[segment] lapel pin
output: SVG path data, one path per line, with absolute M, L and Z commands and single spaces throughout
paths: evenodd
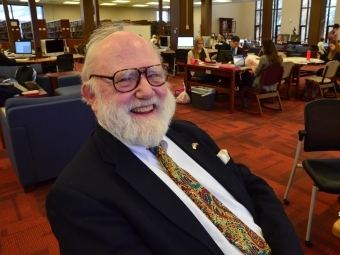
M 197 149 L 197 146 L 200 144 L 196 143 L 192 143 L 192 147 L 193 149 Z

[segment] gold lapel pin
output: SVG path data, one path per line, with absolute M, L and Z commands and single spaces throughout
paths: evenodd
M 197 146 L 200 144 L 196 143 L 192 143 L 192 147 L 193 149 L 197 149 Z

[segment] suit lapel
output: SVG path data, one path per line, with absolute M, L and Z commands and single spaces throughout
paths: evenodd
M 95 138 L 104 160 L 109 163 L 116 165 L 115 169 L 116 173 L 120 175 L 128 183 L 155 208 L 161 212 L 166 217 L 179 227 L 189 234 L 193 236 L 211 250 L 212 254 L 223 254 L 222 252 L 210 236 L 185 205 L 159 178 L 124 145 L 99 126 L 99 141 Z

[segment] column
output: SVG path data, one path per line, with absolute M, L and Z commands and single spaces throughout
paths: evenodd
M 37 16 L 35 0 L 29 0 L 28 3 L 29 8 L 30 10 L 31 22 L 32 28 L 33 38 L 35 49 L 35 53 L 36 57 L 41 58 L 42 56 L 41 43 L 39 30 L 39 26 Z
M 310 18 L 308 36 L 308 45 L 317 45 L 317 42 L 318 44 L 320 38 L 325 34 L 324 30 L 324 26 L 326 7 L 327 0 L 311 0 Z
M 95 28 L 94 23 L 94 8 L 93 1 L 91 0 L 81 0 L 80 3 L 80 8 L 82 25 L 83 39 L 85 39 L 87 41 L 89 37 Z
M 13 51 L 14 53 L 14 39 L 13 35 L 10 31 L 12 30 L 12 28 L 9 15 L 8 8 L 8 4 L 7 0 L 2 0 L 2 2 L 4 10 L 5 16 L 7 27 L 9 42 L 10 48 L 12 53 Z
M 272 10 L 273 0 L 263 0 L 263 8 L 262 27 L 262 39 L 267 38 L 271 38 L 272 17 Z
M 171 38 L 171 45 L 172 49 L 176 49 L 177 47 L 177 40 L 178 36 L 193 36 L 193 0 L 171 0 L 170 3 L 170 16 L 171 34 L 170 32 Z
M 210 36 L 212 31 L 211 32 L 212 22 L 212 0 L 201 0 L 201 22 L 200 35 L 205 36 Z

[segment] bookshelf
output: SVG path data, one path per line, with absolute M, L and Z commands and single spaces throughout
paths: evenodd
M 16 19 L 11 19 L 10 22 L 11 23 L 9 27 L 11 27 L 11 30 L 9 31 L 8 30 L 7 22 L 5 21 L 0 22 L 0 41 L 9 41 L 8 31 L 9 32 L 10 32 L 13 36 L 14 41 L 20 40 L 21 38 L 19 23 L 20 22 Z
M 220 26 L 220 32 L 218 32 L 226 38 L 226 39 L 230 39 L 236 31 L 236 21 L 233 21 L 233 18 L 219 18 Z
M 70 24 L 69 20 L 63 19 L 59 20 L 46 22 L 47 34 L 47 38 L 54 39 L 69 39 L 71 38 L 70 31 Z
M 81 39 L 83 37 L 82 30 L 82 21 L 80 20 L 76 20 L 78 21 L 70 21 L 70 35 L 72 39 Z
M 24 22 L 22 23 L 21 24 L 21 28 L 23 39 L 28 39 L 33 40 L 33 33 L 32 26 L 31 22 Z M 38 27 L 40 39 L 44 39 L 48 38 L 47 35 L 46 27 L 46 23 L 45 19 L 41 19 L 43 20 L 37 20 L 38 22 Z

